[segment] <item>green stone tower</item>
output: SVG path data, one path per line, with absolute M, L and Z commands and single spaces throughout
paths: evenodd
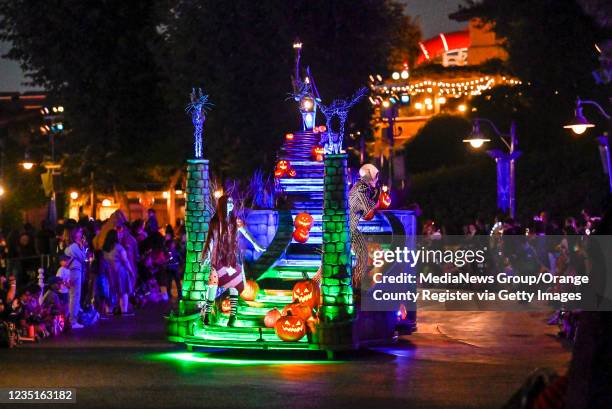
M 204 159 L 189 159 L 187 163 L 187 176 L 185 222 L 187 237 L 185 271 L 183 282 L 183 297 L 179 310 L 181 315 L 195 313 L 199 308 L 199 303 L 205 299 L 209 268 L 202 260 L 202 250 L 208 231 L 210 219 L 209 206 L 210 195 L 209 190 L 209 161 Z
M 354 315 L 351 266 L 351 253 L 349 225 L 347 154 L 326 154 L 324 160 L 324 207 L 322 221 L 323 238 L 322 275 L 321 289 L 323 298 L 320 313 L 321 325 L 346 323 L 350 322 Z M 322 340 L 326 343 L 333 340 Z

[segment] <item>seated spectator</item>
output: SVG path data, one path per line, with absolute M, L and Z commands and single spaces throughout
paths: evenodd
M 42 304 L 43 318 L 46 321 L 52 320 L 52 317 L 58 315 L 66 315 L 66 303 L 62 302 L 60 295 L 61 293 L 61 286 L 63 281 L 59 276 L 54 276 L 49 279 L 47 286 L 47 289 L 44 295 Z
M 0 321 L 6 320 L 10 312 L 12 302 L 15 297 L 16 293 L 16 281 L 15 277 L 11 275 L 8 279 L 4 276 L 0 276 Z

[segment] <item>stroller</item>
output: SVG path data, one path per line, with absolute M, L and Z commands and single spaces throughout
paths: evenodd
M 134 292 L 131 297 L 131 301 L 134 306 L 141 309 L 147 302 L 159 302 L 162 298 L 161 292 L 158 282 L 158 277 L 164 272 L 166 261 L 163 251 L 147 250 L 138 264 L 138 274 L 137 281 Z

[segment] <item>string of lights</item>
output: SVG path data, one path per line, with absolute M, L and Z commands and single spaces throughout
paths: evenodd
M 412 95 L 416 95 L 424 93 L 433 93 L 450 96 L 475 95 L 479 95 L 484 91 L 488 90 L 497 85 L 509 85 L 514 86 L 523 84 L 520 80 L 505 76 L 493 77 L 495 76 L 483 76 L 473 80 L 465 80 L 453 82 L 447 81 L 424 80 L 417 82 L 403 85 L 377 84 L 370 84 L 370 88 L 376 93 L 381 94 L 391 94 L 399 92 L 403 92 Z

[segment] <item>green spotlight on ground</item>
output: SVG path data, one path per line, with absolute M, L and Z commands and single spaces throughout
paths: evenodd
M 216 357 L 212 354 L 208 353 L 188 352 L 167 352 L 163 353 L 147 354 L 144 358 L 151 361 L 176 362 L 181 362 L 205 365 L 230 365 L 245 366 L 268 365 L 315 365 L 337 363 L 341 363 L 342 361 L 306 360 L 295 360 L 255 359 L 241 358 L 241 359 L 225 357 Z

